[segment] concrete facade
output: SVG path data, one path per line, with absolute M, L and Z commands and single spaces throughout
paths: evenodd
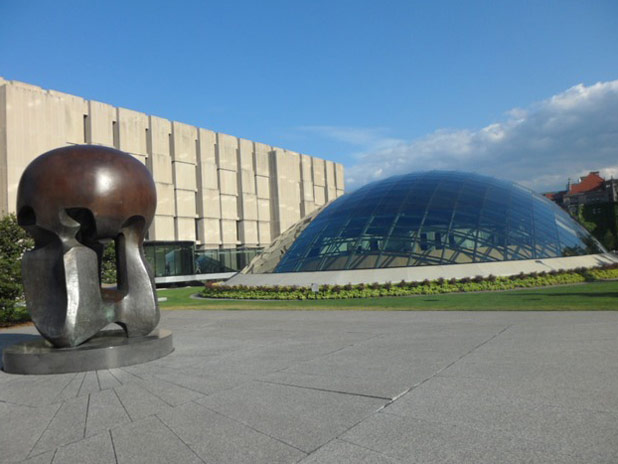
M 337 163 L 147 114 L 15 81 L 0 79 L 0 211 L 15 212 L 17 186 L 23 170 L 37 156 L 52 149 L 73 144 L 92 144 L 114 147 L 131 154 L 146 165 L 154 177 L 158 198 L 157 212 L 148 236 L 148 240 L 189 240 L 204 248 L 266 247 L 271 241 L 301 218 L 327 202 L 343 194 L 344 188 L 343 166 Z

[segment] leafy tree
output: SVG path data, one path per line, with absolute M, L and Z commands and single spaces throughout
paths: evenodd
M 616 247 L 616 239 L 614 235 L 612 233 L 610 229 L 607 229 L 601 241 L 603 241 L 602 242 L 606 249 L 610 251 L 615 249 Z
M 0 218 L 0 322 L 17 322 L 24 317 L 26 311 L 19 312 L 16 307 L 16 303 L 23 299 L 23 290 L 21 268 L 21 261 L 23 254 L 34 246 L 34 242 L 18 224 L 15 214 L 9 214 Z
M 102 257 L 101 264 L 101 279 L 103 283 L 108 284 L 115 284 L 117 281 L 116 254 L 114 241 L 110 241 L 109 243 L 105 244 Z
M 580 224 L 590 232 L 593 233 L 597 227 L 596 223 L 591 221 L 587 221 L 584 216 L 584 205 L 579 205 L 578 207 L 577 214 L 575 217 Z

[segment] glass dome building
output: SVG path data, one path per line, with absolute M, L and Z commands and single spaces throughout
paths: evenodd
M 603 247 L 582 227 L 554 203 L 528 189 L 514 183 L 476 174 L 450 171 L 429 171 L 396 176 L 369 184 L 330 203 L 299 231 L 270 272 L 277 273 L 391 268 L 539 259 L 605 253 Z

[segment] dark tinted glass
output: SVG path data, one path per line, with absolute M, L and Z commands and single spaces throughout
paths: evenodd
M 531 259 L 590 254 L 605 251 L 593 237 L 567 214 L 549 200 L 517 184 L 471 173 L 431 171 L 398 176 L 367 185 L 350 194 L 340 197 L 319 214 L 290 247 L 277 266 L 274 272 L 290 272 L 412 266 Z

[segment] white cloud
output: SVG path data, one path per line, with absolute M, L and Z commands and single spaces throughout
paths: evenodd
M 580 84 L 529 107 L 512 109 L 506 113 L 506 119 L 478 130 L 440 130 L 409 142 L 384 137 L 385 130 L 322 127 L 320 134 L 365 147 L 357 164 L 347 167 L 346 174 L 349 191 L 375 179 L 417 170 L 448 169 L 472 171 L 517 181 L 539 191 L 563 188 L 568 178 L 575 178 L 593 170 L 608 177 L 618 175 L 618 80 L 586 86 Z
M 346 143 L 354 146 L 361 147 L 366 151 L 380 150 L 388 148 L 404 142 L 402 140 L 391 138 L 386 135 L 388 131 L 384 128 L 362 128 L 320 125 L 318 126 L 300 126 L 294 130 Z

